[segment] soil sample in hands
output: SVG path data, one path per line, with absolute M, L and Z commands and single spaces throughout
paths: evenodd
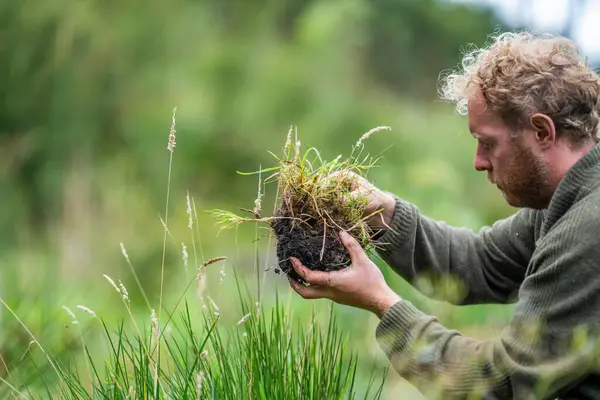
M 324 161 L 315 147 L 308 149 L 304 154 L 300 154 L 300 142 L 291 140 L 292 130 L 290 129 L 284 149 L 284 156 L 280 158 L 271 153 L 276 158 L 277 164 L 272 167 L 258 171 L 259 179 L 258 196 L 253 210 L 241 209 L 251 214 L 253 218 L 243 217 L 229 211 L 217 209 L 211 212 L 217 219 L 222 229 L 236 227 L 245 222 L 259 222 L 268 224 L 276 237 L 278 265 L 274 272 L 283 272 L 291 278 L 304 283 L 292 267 L 290 257 L 297 257 L 308 269 L 324 271 L 334 271 L 349 267 L 351 260 L 338 235 L 343 229 L 356 239 L 364 249 L 372 245 L 373 231 L 363 217 L 369 201 L 351 190 L 357 186 L 356 179 L 375 164 L 368 156 L 363 155 L 364 142 L 368 137 L 377 132 L 391 129 L 385 126 L 375 128 L 364 134 L 352 148 L 352 154 L 343 161 L 340 156 L 329 162 Z M 260 177 L 265 172 L 273 173 L 263 183 L 277 182 L 279 195 L 274 214 L 268 217 L 261 216 L 261 190 L 263 182 Z
M 299 282 L 303 282 L 291 266 L 290 257 L 296 257 L 307 267 L 314 270 L 329 271 L 339 270 L 350 265 L 350 257 L 338 238 L 339 230 L 346 230 L 362 244 L 366 244 L 372 233 L 362 219 L 365 205 L 364 201 L 349 195 L 352 185 L 351 178 L 341 173 L 330 176 L 319 174 L 309 174 L 301 165 L 290 163 L 281 169 L 279 178 L 281 199 L 270 223 L 277 240 L 277 255 L 281 271 Z

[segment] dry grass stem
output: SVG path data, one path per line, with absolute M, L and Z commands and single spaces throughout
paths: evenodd
M 163 228 L 165 232 L 165 242 L 166 240 L 166 235 L 168 235 L 174 245 L 176 246 L 176 244 L 175 240 L 173 236 L 168 228 L 166 221 L 162 219 L 162 218 L 159 214 L 159 219 Z
M 19 398 L 26 399 L 30 397 L 26 396 L 10 383 L 7 380 L 3 379 L 0 375 L 0 382 L 4 384 L 13 391 L 13 395 L 16 394 L 21 397 Z
M 151 307 L 150 303 L 136 272 L 131 262 L 123 242 L 120 242 L 120 245 L 121 251 L 136 282 L 136 284 L 149 310 Z
M 27 347 L 23 353 L 19 361 L 20 362 L 22 362 L 25 358 L 26 356 L 30 351 L 32 345 L 36 344 L 36 342 L 37 341 L 33 340 L 29 342 Z
M 198 218 L 196 208 L 195 200 L 192 196 L 192 208 L 196 222 L 196 233 L 199 246 L 200 256 L 203 263 L 204 261 L 204 256 L 203 249 L 200 232 L 199 229 Z M 195 261 L 195 265 L 198 265 L 198 262 L 196 258 Z M 196 251 L 195 248 L 195 244 L 194 247 L 194 252 Z
M 0 353 L 0 362 L 1 362 L 5 372 L 6 372 L 8 377 L 11 379 L 13 379 L 9 368 L 8 367 L 5 360 L 4 359 L 1 352 Z
M 87 374 L 88 374 L 88 378 L 90 383 L 90 389 L 89 387 L 90 396 L 92 395 L 94 380 L 91 369 L 90 363 L 87 356 L 84 337 L 83 336 L 83 331 L 80 329 L 79 331 L 82 349 L 83 357 L 85 361 Z M 64 305 L 63 304 L 63 308 L 72 319 L 71 324 L 74 325 L 78 325 L 79 322 L 76 316 L 70 308 Z
M 196 373 L 195 378 L 197 396 L 197 400 L 201 399 L 201 395 L 203 386 L 204 378 L 204 371 L 200 371 Z
M 11 314 L 23 328 L 28 334 L 31 338 L 33 343 L 35 343 L 45 356 L 47 360 L 58 377 L 61 383 L 65 383 L 63 377 L 59 371 L 53 360 L 48 356 L 43 346 L 39 342 L 35 336 L 27 326 L 18 316 L 8 304 L 0 297 L 0 302 Z
M 175 126 L 176 126 L 175 115 L 177 107 L 174 107 L 171 128 L 169 134 L 169 142 L 167 147 L 169 150 L 169 160 L 167 184 L 167 189 L 165 205 L 164 233 L 163 238 L 160 282 L 159 305 L 158 320 L 160 320 L 162 309 L 164 282 L 164 276 L 166 253 L 166 243 L 168 231 L 168 221 L 169 205 L 171 182 L 173 155 L 176 139 L 175 134 L 176 133 Z M 156 399 L 158 392 L 158 370 L 156 370 L 154 385 L 154 396 Z M 158 354 L 157 357 L 157 367 L 160 362 L 160 350 L 161 348 L 159 343 L 157 343 Z

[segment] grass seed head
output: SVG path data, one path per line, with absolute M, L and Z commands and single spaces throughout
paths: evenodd
M 89 308 L 85 306 L 81 305 L 77 305 L 76 307 L 89 314 L 94 318 L 96 318 L 97 317 L 95 312 Z
M 175 116 L 177 108 L 176 106 L 173 111 L 171 128 L 170 129 L 168 141 L 167 149 L 172 153 L 176 145 L 176 132 L 175 125 L 176 127 Z
M 159 334 L 160 334 L 159 321 L 156 313 L 154 309 L 151 309 L 151 313 L 150 318 L 151 320 L 152 334 L 156 341 L 158 342 Z
M 120 246 L 122 254 L 127 261 L 129 261 L 129 257 L 127 252 L 124 246 L 123 242 L 120 242 Z
M 357 147 L 361 146 L 363 141 L 367 139 L 372 135 L 378 132 L 385 130 L 391 130 L 391 127 L 387 126 L 380 126 L 372 129 L 367 132 L 362 136 L 361 137 L 356 144 L 355 147 Z
M 120 288 L 117 286 L 113 279 L 108 276 L 109 275 L 103 274 L 103 276 L 119 294 L 121 292 Z
M 204 382 L 204 372 L 202 371 L 198 371 L 195 376 L 196 390 L 198 398 L 199 400 L 201 395 Z
M 189 190 L 186 195 L 186 211 L 188 215 L 188 228 L 191 229 L 192 229 L 193 223 L 192 210 L 190 198 L 189 194 Z
M 78 320 L 76 316 L 70 308 L 64 305 L 63 304 L 63 309 L 67 312 L 72 319 L 72 322 L 71 322 L 73 325 L 78 324 Z
M 204 300 L 204 294 L 206 290 L 206 277 L 203 273 L 201 269 L 198 270 L 197 279 L 197 294 L 199 301 L 200 299 L 203 304 Z
M 225 260 L 228 258 L 223 256 L 217 256 L 219 257 L 214 257 L 210 259 L 209 259 L 203 263 L 202 267 L 206 267 L 207 266 L 223 260 Z
M 188 256 L 187 249 L 185 243 L 182 242 L 182 259 L 184 263 L 184 265 L 187 271 L 188 261 Z
M 119 285 L 120 291 L 122 295 L 124 301 L 128 303 L 130 302 L 128 294 L 128 292 L 125 286 L 122 282 L 123 281 L 119 280 Z
M 237 323 L 236 325 L 240 325 L 244 323 L 251 315 L 251 313 L 247 313 L 249 314 L 244 315 Z

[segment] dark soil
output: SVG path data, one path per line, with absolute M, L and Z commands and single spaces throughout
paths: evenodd
M 326 235 L 325 240 L 325 248 L 323 252 L 323 257 L 321 260 L 321 254 L 323 246 L 323 229 L 319 232 L 296 225 L 292 227 L 292 220 L 279 220 L 272 225 L 276 233 L 277 245 L 277 255 L 279 262 L 279 269 L 293 279 L 303 282 L 293 268 L 289 258 L 294 257 L 298 258 L 304 266 L 312 270 L 329 271 L 333 271 L 342 269 L 350 265 L 350 259 L 347 251 L 339 240 L 336 232 Z
M 276 249 L 280 270 L 291 278 L 300 282 L 304 282 L 294 270 L 290 261 L 290 257 L 297 257 L 303 265 L 312 270 L 327 271 L 333 271 L 342 269 L 350 265 L 350 258 L 348 252 L 341 243 L 338 236 L 339 229 L 329 228 L 325 229 L 323 221 L 315 218 L 308 218 L 304 215 L 304 221 L 283 218 L 274 220 L 271 225 L 276 237 L 277 244 Z M 275 216 L 280 217 L 289 217 L 289 214 L 281 209 Z M 339 226 L 344 227 L 350 225 L 345 221 L 335 221 Z M 324 232 L 326 230 L 324 250 L 323 251 Z

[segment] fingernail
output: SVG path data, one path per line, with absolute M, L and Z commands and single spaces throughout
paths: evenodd
M 343 240 L 347 240 L 349 238 L 349 234 L 345 231 L 340 231 L 340 238 Z
M 290 257 L 290 262 L 295 266 L 297 266 L 298 262 L 298 260 L 294 257 Z

